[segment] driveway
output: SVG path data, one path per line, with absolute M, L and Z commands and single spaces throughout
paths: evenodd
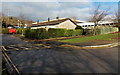
M 78 49 L 70 48 L 56 47 L 50 46 L 52 45 L 47 46 L 39 44 L 34 44 L 32 45 L 25 42 L 19 39 L 17 39 L 9 35 L 3 35 L 3 45 L 5 45 L 6 49 L 11 53 L 7 55 L 12 59 L 12 61 L 22 74 L 23 73 L 117 73 L 118 71 L 118 47 L 107 48 L 89 49 Z M 7 42 L 8 41 L 10 42 Z

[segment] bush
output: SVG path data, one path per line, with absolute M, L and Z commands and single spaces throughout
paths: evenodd
M 41 28 L 37 29 L 27 29 L 25 32 L 25 37 L 32 39 L 44 39 L 49 38 L 48 32 L 45 30 L 47 29 Z
M 36 33 L 35 37 L 36 35 L 36 39 L 45 39 L 49 38 L 49 35 L 47 31 L 45 30 L 47 29 L 41 28 L 39 29 L 37 29 L 35 35 Z
M 7 29 L 2 29 L 2 34 L 8 34 L 9 30 L 10 29 L 5 28 Z
M 72 29 L 67 29 L 69 30 L 65 29 L 55 29 L 51 28 L 48 30 L 50 37 L 61 37 L 68 36 L 66 37 L 74 36 L 78 36 L 83 34 L 83 30 L 81 29 L 74 30 Z
M 77 36 L 82 35 L 83 31 L 82 29 L 74 30 L 70 29 L 72 30 L 62 29 L 56 29 L 50 28 L 47 32 L 46 29 L 42 28 L 38 28 L 40 29 L 27 29 L 25 32 L 25 36 L 26 38 L 35 39 L 46 39 L 52 37 L 50 38 L 58 37 L 71 36 Z
M 93 35 L 93 29 L 84 29 L 83 31 L 83 35 Z
M 30 37 L 30 29 L 27 29 L 25 32 L 25 37 L 28 38 Z
M 50 28 L 48 31 L 50 37 L 64 37 L 66 34 L 67 29 L 60 29 Z
M 32 38 L 30 39 L 35 39 L 37 34 L 36 35 L 36 30 L 34 29 L 27 29 L 25 32 L 25 37 Z
M 72 29 L 70 29 L 66 31 L 66 36 L 68 37 L 73 36 L 74 32 L 74 30 Z
M 16 28 L 17 34 L 22 34 L 22 31 L 24 35 L 26 33 L 24 32 L 28 29 L 26 28 L 18 28 L 17 30 Z
M 78 36 L 83 34 L 83 30 L 81 29 L 74 30 L 71 29 L 67 30 L 66 35 L 66 36 L 70 37 L 71 36 Z
M 78 30 L 74 30 L 74 32 L 73 36 L 78 36 L 83 34 L 83 30 L 81 29 L 76 29 Z

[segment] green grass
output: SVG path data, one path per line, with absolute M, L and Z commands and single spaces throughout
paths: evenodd
M 60 42 L 64 42 L 75 43 L 80 43 L 93 41 L 98 40 L 118 40 L 116 39 L 111 39 L 114 38 L 118 37 L 119 34 L 120 36 L 120 33 L 115 33 L 117 34 L 105 34 L 101 35 L 89 36 L 79 38 L 69 39 L 64 40 L 60 40 Z

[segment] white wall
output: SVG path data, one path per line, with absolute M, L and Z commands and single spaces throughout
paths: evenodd
M 40 26 L 38 27 L 31 27 L 31 29 L 35 29 L 42 28 L 57 28 L 54 26 Z
M 56 24 L 56 28 L 60 28 L 71 29 L 75 29 L 76 27 L 76 25 L 72 22 L 69 20 L 67 20 L 63 22 L 57 25 Z

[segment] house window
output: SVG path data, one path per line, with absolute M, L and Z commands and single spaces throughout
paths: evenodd
M 104 25 L 106 24 L 101 24 Z
M 108 25 L 110 24 L 105 24 Z
M 109 24 L 112 25 L 113 25 L 113 23 Z

